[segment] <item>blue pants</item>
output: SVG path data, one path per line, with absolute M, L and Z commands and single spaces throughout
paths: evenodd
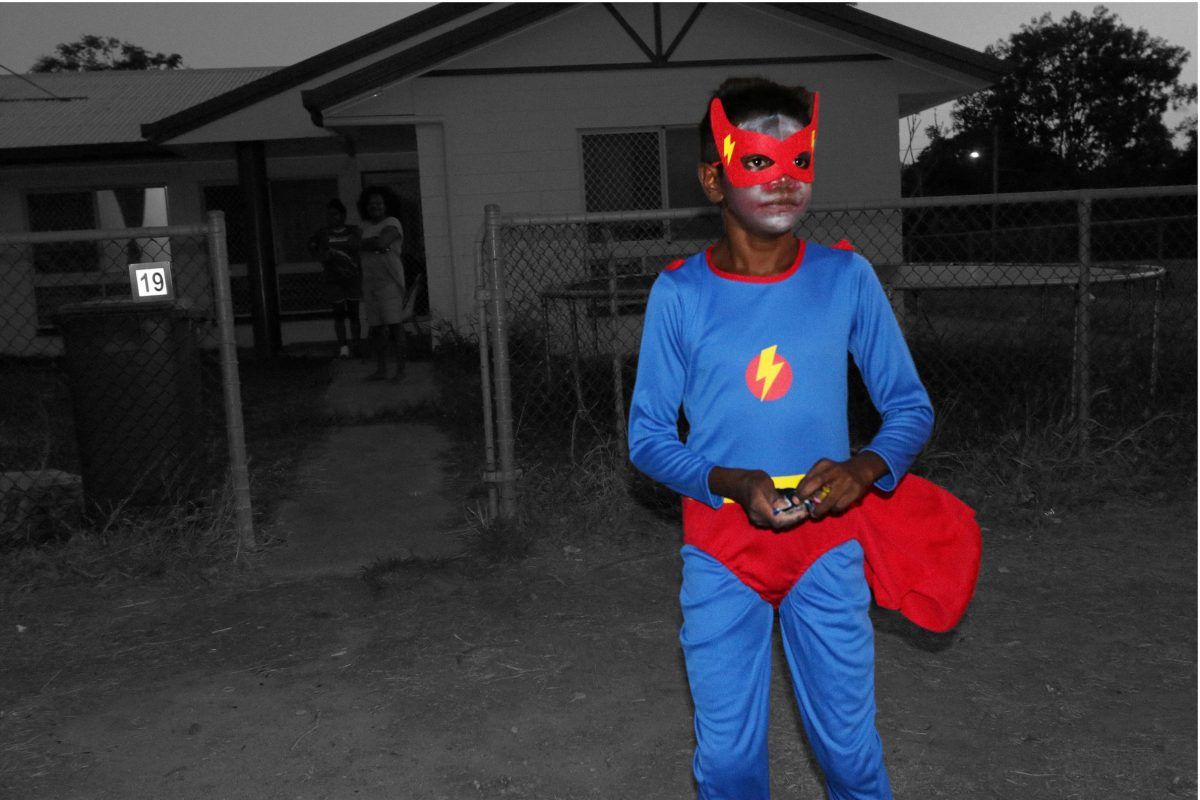
M 864 577 L 862 547 L 853 540 L 827 551 L 809 568 L 780 604 L 779 614 L 783 643 L 795 695 L 810 744 L 822 769 L 831 800 L 892 798 L 875 721 L 873 629 L 868 615 L 870 592 Z M 769 796 L 767 744 L 774 608 L 718 561 L 695 547 L 684 545 L 681 602 L 684 623 L 680 634 L 695 711 L 696 748 L 693 765 L 700 800 L 766 800 Z

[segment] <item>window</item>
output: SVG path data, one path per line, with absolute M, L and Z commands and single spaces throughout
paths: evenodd
M 325 211 L 327 202 L 338 196 L 337 180 L 333 178 L 287 179 L 270 181 L 273 235 L 276 243 L 275 252 L 278 263 L 307 263 L 313 260 L 306 243 L 316 230 L 326 224 Z M 231 264 L 246 264 L 249 259 L 249 242 L 246 224 L 246 209 L 242 188 L 237 184 L 206 186 L 203 190 L 205 211 L 221 210 L 225 215 L 228 257 Z
M 709 203 L 700 188 L 696 175 L 699 153 L 696 129 L 692 127 L 662 127 L 627 131 L 581 133 L 586 211 L 590 212 L 635 211 L 707 207 Z M 614 237 L 621 240 L 659 238 L 664 235 L 662 223 L 638 222 L 611 226 Z
M 301 314 L 328 311 L 322 272 L 308 249 L 307 242 L 316 230 L 326 224 L 326 204 L 338 195 L 337 179 L 327 178 L 272 179 L 269 184 L 275 259 L 278 267 L 276 278 L 280 312 L 284 314 Z M 246 265 L 250 257 L 250 245 L 245 201 L 241 185 L 208 185 L 202 190 L 206 211 L 221 210 L 225 215 L 227 252 L 230 264 Z M 251 313 L 251 297 L 248 277 L 243 273 L 231 277 L 231 293 L 235 315 L 244 316 Z
M 248 260 L 248 244 L 245 221 L 246 221 L 245 206 L 241 186 L 234 185 L 207 186 L 203 188 L 204 207 L 206 212 L 223 211 L 226 233 L 227 258 L 230 264 L 245 264 Z
M 128 294 L 128 264 L 144 261 L 169 259 L 169 240 L 115 237 L 110 240 L 38 243 L 32 246 L 35 292 L 39 325 L 48 328 L 61 305 L 105 296 Z M 162 226 L 167 224 L 166 187 L 134 187 L 34 192 L 25 197 L 30 232 L 43 232 L 87 230 L 116 231 L 131 228 Z
M 280 263 L 299 263 L 314 261 L 307 247 L 307 242 L 316 230 L 326 225 L 326 206 L 331 199 L 338 197 L 338 184 L 335 178 L 320 178 L 316 179 L 298 179 L 274 180 L 270 182 L 272 221 L 276 243 L 276 253 Z M 342 200 L 349 208 L 354 203 Z
M 80 230 L 114 230 L 167 224 L 166 213 L 166 190 L 162 187 L 124 187 L 109 189 L 32 193 L 26 197 L 30 232 Z M 139 241 L 131 240 L 115 249 L 100 242 L 71 242 L 40 244 L 34 247 L 35 272 L 42 275 L 101 271 L 107 269 L 125 269 L 128 263 L 137 263 L 141 254 Z
M 587 134 L 582 137 L 586 211 L 597 212 L 658 209 L 663 207 L 663 187 L 660 152 L 660 134 L 656 131 Z

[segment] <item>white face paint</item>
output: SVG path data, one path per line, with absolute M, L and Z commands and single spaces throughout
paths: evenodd
M 792 231 L 806 211 L 811 201 L 812 184 L 796 180 L 786 175 L 768 183 L 739 188 L 732 185 L 723 171 L 721 180 L 728 210 L 749 231 L 763 235 L 774 236 Z M 796 133 L 804 127 L 800 122 L 788 116 L 775 114 L 767 116 L 755 117 L 740 123 L 737 127 L 783 140 Z M 741 161 L 748 171 L 760 171 L 774 164 L 767 156 L 746 153 Z

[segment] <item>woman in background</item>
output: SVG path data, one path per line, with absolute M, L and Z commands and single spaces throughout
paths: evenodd
M 401 324 L 406 291 L 403 266 L 400 254 L 403 241 L 403 229 L 398 219 L 399 199 L 391 190 L 381 186 L 368 186 L 362 192 L 357 203 L 362 223 L 360 255 L 363 273 L 363 297 L 369 331 L 375 349 L 376 369 L 365 380 L 378 381 L 387 379 L 387 353 L 391 349 L 396 365 L 392 378 L 399 379 L 404 371 L 403 337 Z

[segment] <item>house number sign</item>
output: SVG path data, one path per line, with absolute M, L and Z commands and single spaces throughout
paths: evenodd
M 175 296 L 170 262 L 152 262 L 139 264 L 130 264 L 128 268 L 133 300 L 172 300 Z

